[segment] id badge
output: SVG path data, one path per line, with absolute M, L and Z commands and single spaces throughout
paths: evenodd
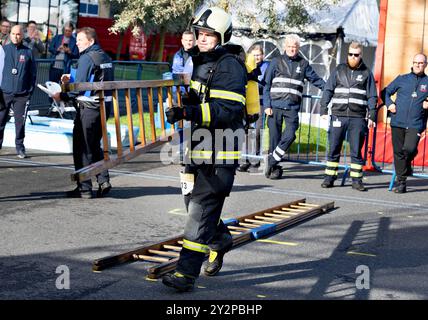
M 414 98 L 416 98 L 417 97 L 417 93 L 414 91 L 411 96 Z
M 14 67 L 11 71 L 12 74 L 15 75 L 18 73 L 18 70 L 15 68 Z
M 333 121 L 333 127 L 335 127 L 340 128 L 341 126 L 341 121 L 337 120 Z
M 183 195 L 187 195 L 191 193 L 193 189 L 194 185 L 194 174 L 190 173 L 184 173 L 180 172 L 180 181 L 182 193 Z

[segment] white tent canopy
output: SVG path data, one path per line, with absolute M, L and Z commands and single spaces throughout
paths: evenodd
M 338 4 L 322 10 L 315 10 L 307 8 L 308 13 L 313 18 L 314 22 L 304 28 L 304 32 L 309 34 L 314 33 L 335 34 L 338 28 L 343 28 L 345 36 L 345 42 L 357 41 L 367 46 L 377 46 L 377 42 L 379 18 L 379 8 L 376 0 L 341 0 Z M 261 8 L 257 6 L 256 1 L 246 1 L 245 10 L 250 13 L 254 13 L 256 22 L 262 29 L 267 29 L 265 24 L 266 18 L 259 13 Z M 234 29 L 243 29 L 252 27 L 244 24 L 237 18 L 239 14 L 232 12 Z M 275 1 L 278 14 L 281 18 L 281 12 L 285 12 L 286 8 L 281 1 Z M 288 33 L 292 32 L 301 33 L 299 30 L 288 29 L 277 31 Z

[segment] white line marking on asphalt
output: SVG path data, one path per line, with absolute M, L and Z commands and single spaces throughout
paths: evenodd
M 254 189 L 255 191 L 290 195 L 309 196 L 316 198 L 332 200 L 338 200 L 346 202 L 356 203 L 360 204 L 360 203 L 398 208 L 409 208 L 421 210 L 428 210 L 428 205 L 416 203 L 408 203 L 404 204 L 401 202 L 397 202 L 386 200 L 374 199 L 350 196 L 331 195 L 327 195 L 324 193 L 308 192 L 296 190 L 274 188 L 272 187 L 264 187 L 266 188 Z M 109 169 L 109 172 L 113 175 L 125 175 L 133 177 L 140 177 L 158 180 L 175 181 L 179 181 L 179 177 L 148 173 L 127 171 L 123 170 Z M 56 163 L 37 162 L 28 160 L 18 160 L 7 158 L 3 159 L 0 159 L 0 162 L 37 166 L 48 166 L 52 168 L 71 170 L 74 170 L 74 166 L 68 165 L 63 165 Z M 233 186 L 248 186 L 243 184 L 236 184 Z

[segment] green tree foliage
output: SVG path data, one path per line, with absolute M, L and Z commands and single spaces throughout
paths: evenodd
M 147 34 L 160 33 L 162 38 L 166 32 L 181 32 L 188 28 L 193 15 L 199 6 L 220 6 L 237 17 L 241 23 L 249 27 L 254 33 L 263 32 L 272 33 L 285 32 L 294 28 L 302 28 L 312 22 L 309 10 L 319 10 L 340 2 L 340 0 L 276 0 L 272 1 L 260 0 L 212 0 L 206 1 L 196 0 L 105 0 L 111 4 L 116 11 L 115 17 L 115 23 L 111 30 L 116 33 L 131 27 L 136 34 L 141 27 Z M 163 51 L 163 42 L 158 47 L 159 52 Z M 256 10 L 247 10 L 251 7 Z

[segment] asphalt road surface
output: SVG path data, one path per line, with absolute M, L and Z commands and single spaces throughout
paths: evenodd
M 305 197 L 308 203 L 320 204 L 335 201 L 335 209 L 260 241 L 255 241 L 233 250 L 225 256 L 223 270 L 215 277 L 200 276 L 193 292 L 180 294 L 156 281 L 146 280 L 149 263 L 137 262 L 94 273 L 91 269 L 93 260 L 164 240 L 182 234 L 186 217 L 178 179 L 179 166 L 162 164 L 156 151 L 141 156 L 110 171 L 113 188 L 108 197 L 100 199 L 66 199 L 63 192 L 75 188 L 70 178 L 73 168 L 71 155 L 57 154 L 28 150 L 29 159 L 18 159 L 12 148 L 4 148 L 0 153 L 0 299 L 91 299 L 186 300 L 316 300 L 320 299 L 359 300 L 428 299 L 428 248 L 426 236 L 428 232 L 428 181 L 411 177 L 407 194 L 399 195 L 387 191 L 391 176 L 368 172 L 364 180 L 369 190 L 365 192 L 352 191 L 349 180 L 345 185 L 326 190 L 320 187 L 323 175 L 323 167 L 284 162 L 284 178 L 276 181 L 266 179 L 262 173 L 237 173 L 233 190 L 224 207 L 223 218 L 237 217 Z

